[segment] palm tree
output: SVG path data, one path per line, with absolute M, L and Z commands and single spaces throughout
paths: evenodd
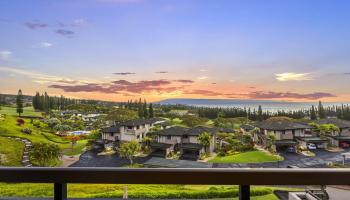
M 205 132 L 201 133 L 198 137 L 198 140 L 200 144 L 204 146 L 206 154 L 208 152 L 208 148 L 206 148 L 210 145 L 212 136 L 207 132 Z
M 120 147 L 119 152 L 120 156 L 129 159 L 131 167 L 134 163 L 134 160 L 136 155 L 138 154 L 141 149 L 141 147 L 139 143 L 135 140 L 132 141 L 127 143 L 123 143 Z

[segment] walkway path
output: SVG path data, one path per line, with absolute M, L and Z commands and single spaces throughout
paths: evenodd
M 23 142 L 25 146 L 24 149 L 22 156 L 22 161 L 21 161 L 23 166 L 27 167 L 31 167 L 33 165 L 30 163 L 29 152 L 32 145 L 31 141 L 27 139 L 15 137 L 6 137 L 10 139 L 15 139 L 15 140 Z

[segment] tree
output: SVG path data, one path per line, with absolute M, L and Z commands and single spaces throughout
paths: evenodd
M 56 124 L 53 128 L 54 130 L 59 132 L 59 134 L 66 133 L 68 131 L 72 130 L 72 128 L 68 125 L 66 125 L 58 123 L 59 124 Z
M 138 114 L 139 118 L 143 118 L 144 117 L 143 106 L 141 99 L 140 97 L 138 105 Z
M 318 114 L 320 119 L 322 119 L 326 118 L 326 115 L 325 110 L 323 106 L 321 101 L 319 101 L 318 110 Z
M 136 119 L 138 118 L 138 114 L 137 112 L 132 110 L 119 108 L 120 109 L 115 109 L 109 112 L 105 119 L 108 120 L 113 120 L 119 122 L 123 122 L 129 120 Z
M 186 115 L 181 118 L 183 124 L 187 125 L 185 126 L 194 127 L 200 125 L 206 124 L 205 123 L 209 120 L 202 118 L 189 115 Z
M 270 151 L 276 139 L 276 136 L 272 133 L 268 133 L 266 146 Z
M 336 125 L 332 124 L 324 124 L 320 125 L 318 129 L 320 136 L 320 137 L 325 138 L 327 134 L 336 132 L 340 132 L 340 130 Z
M 151 102 L 149 105 L 149 117 L 151 118 L 155 117 L 154 116 L 153 104 Z
M 207 132 L 201 132 L 203 133 L 199 134 L 198 139 L 199 144 L 203 145 L 206 153 L 208 152 L 208 146 L 210 146 L 212 136 Z
M 261 105 L 259 105 L 258 110 L 258 114 L 257 118 L 258 116 L 258 121 L 262 121 L 263 119 L 263 114 Z
M 54 165 L 57 160 L 59 159 L 60 155 L 60 149 L 57 145 L 48 143 L 34 143 L 31 149 L 31 150 L 30 154 L 33 160 L 36 161 L 39 166 L 46 167 Z
M 149 118 L 149 113 L 148 112 L 146 100 L 144 100 L 143 109 L 143 114 L 144 118 Z
M 23 97 L 21 89 L 19 89 L 16 99 L 16 112 L 17 112 L 20 117 L 23 112 Z
M 119 149 L 119 153 L 121 157 L 125 157 L 125 158 L 129 159 L 130 163 L 130 165 L 133 165 L 136 154 L 140 152 L 141 148 L 140 144 L 135 140 L 130 141 L 132 142 L 124 143 L 122 144 Z
M 310 113 L 310 119 L 312 120 L 316 120 L 317 118 L 316 110 L 315 109 L 314 105 L 312 105 Z
M 77 141 L 81 139 L 80 136 L 70 135 L 71 136 L 66 136 L 65 138 L 71 141 L 71 149 L 73 149 L 75 144 L 77 143 Z
M 1 111 L 1 107 L 4 103 L 4 95 L 0 94 L 0 109 Z
M 261 129 L 257 127 L 256 127 L 250 131 L 250 133 L 252 137 L 257 139 L 258 141 L 259 139 L 260 138 L 256 138 L 257 134 L 259 134 L 261 131 Z M 255 142 L 257 142 L 256 140 Z
M 55 126 L 62 123 L 61 122 L 59 119 L 55 118 L 51 118 L 49 119 L 48 119 L 47 123 L 49 128 L 54 129 Z

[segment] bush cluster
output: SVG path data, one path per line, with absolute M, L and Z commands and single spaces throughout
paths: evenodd
M 25 124 L 25 122 L 22 118 L 18 118 L 16 121 L 18 126 L 21 126 Z
M 22 132 L 26 134 L 31 134 L 32 132 L 33 131 L 29 128 L 25 128 L 21 130 L 23 131 Z

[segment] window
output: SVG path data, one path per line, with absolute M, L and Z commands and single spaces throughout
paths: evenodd
M 186 139 L 188 138 L 188 135 L 183 135 L 183 138 Z
M 171 140 L 171 136 L 167 136 L 167 140 Z
M 110 137 L 111 135 L 113 138 L 114 134 L 115 133 L 110 133 Z

